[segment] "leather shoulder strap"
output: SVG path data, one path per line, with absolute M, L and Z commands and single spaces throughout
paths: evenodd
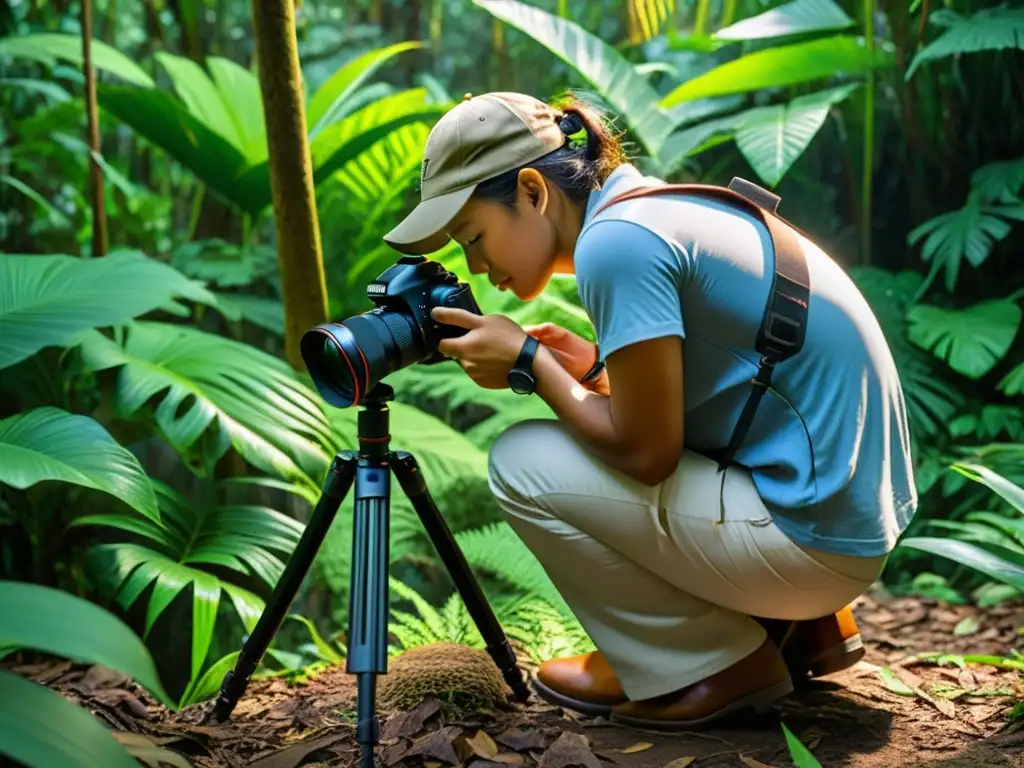
M 669 184 L 636 188 L 614 197 L 597 208 L 594 215 L 617 203 L 642 197 L 672 194 L 699 194 L 739 203 L 760 217 L 768 229 L 774 248 L 774 273 L 761 326 L 754 346 L 762 358 L 758 371 L 752 382 L 753 389 L 727 446 L 718 451 L 719 471 L 726 469 L 749 429 L 761 398 L 769 386 L 774 365 L 798 353 L 803 348 L 810 297 L 810 283 L 806 258 L 796 233 L 808 236 L 778 215 L 779 196 L 737 176 L 727 187 L 698 184 Z

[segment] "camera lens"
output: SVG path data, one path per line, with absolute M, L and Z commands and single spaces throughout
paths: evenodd
M 368 312 L 351 317 L 340 323 L 327 323 L 316 326 L 305 333 L 300 341 L 300 351 L 315 386 L 323 399 L 332 406 L 343 408 L 359 404 L 367 391 L 389 374 L 425 358 L 427 350 L 411 317 L 393 310 L 377 308 Z

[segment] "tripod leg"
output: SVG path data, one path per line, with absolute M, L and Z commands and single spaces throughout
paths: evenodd
M 356 474 L 356 453 L 343 451 L 335 457 L 324 481 L 322 494 L 316 505 L 310 520 L 293 552 L 273 593 L 252 633 L 243 645 L 235 665 L 225 676 L 212 715 L 220 723 L 228 718 L 284 619 L 333 521 L 340 506 L 350 489 Z
M 349 619 L 348 649 L 346 671 L 357 676 L 357 741 L 362 746 L 362 768 L 374 768 L 374 749 L 379 739 L 379 723 L 376 713 L 376 676 L 386 672 L 387 664 L 389 544 L 390 492 L 390 474 L 386 458 L 360 458 L 356 474 Z
M 486 644 L 486 648 L 519 702 L 529 699 L 529 692 L 508 640 L 444 519 L 440 513 L 430 493 L 415 457 L 407 451 L 395 452 L 392 469 L 413 506 Z

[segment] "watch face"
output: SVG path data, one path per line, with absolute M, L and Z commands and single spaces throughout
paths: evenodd
M 513 369 L 509 374 L 508 378 L 510 387 L 515 394 L 533 394 L 535 386 L 535 381 L 534 377 L 525 371 L 518 369 Z

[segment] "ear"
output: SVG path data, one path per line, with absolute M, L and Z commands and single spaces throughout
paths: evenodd
M 534 208 L 539 215 L 544 216 L 549 199 L 547 184 L 545 179 L 536 169 L 527 167 L 519 171 L 518 178 L 517 197 L 523 206 Z

